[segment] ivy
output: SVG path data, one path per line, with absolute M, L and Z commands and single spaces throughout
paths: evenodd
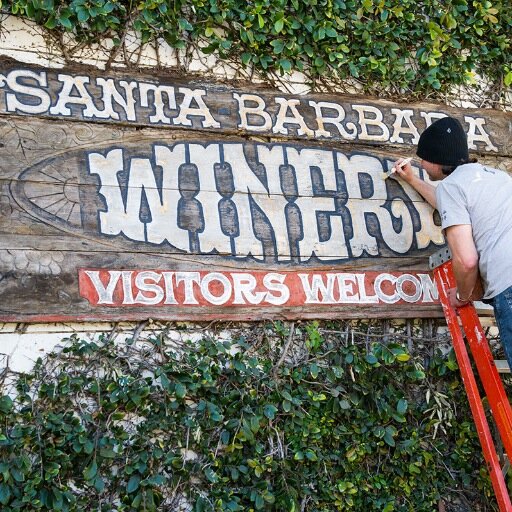
M 324 512 L 337 510 L 432 512 L 441 500 L 455 507 L 463 497 L 474 510 L 489 509 L 490 486 L 453 354 L 437 354 L 424 369 L 422 356 L 410 354 L 398 343 L 353 343 L 354 336 L 326 335 L 318 323 L 305 324 L 294 331 L 279 323 L 262 328 L 259 344 L 248 344 L 243 337 L 227 341 L 205 338 L 196 343 L 166 344 L 161 337 L 126 345 L 116 345 L 106 336 L 96 343 L 73 337 L 63 351 L 38 362 L 32 374 L 17 377 L 15 398 L 0 397 L 0 502 L 4 512 L 20 510 L 77 511 L 83 510 L 126 511 L 179 510 L 185 499 L 197 511 L 239 511 Z M 281 344 L 263 342 L 265 338 L 281 339 L 284 345 L 293 334 L 296 348 L 284 358 Z
M 365 91 L 387 92 L 396 95 L 422 96 L 445 93 L 457 85 L 472 83 L 478 75 L 490 81 L 498 93 L 503 93 L 512 83 L 512 55 L 510 37 L 512 26 L 512 4 L 507 0 L 421 0 L 404 0 L 400 2 L 393 0 L 257 0 L 248 3 L 244 0 L 194 0 L 190 1 L 140 0 L 136 2 L 120 0 L 5 0 L 3 10 L 30 19 L 54 33 L 72 32 L 78 40 L 93 43 L 110 37 L 116 46 L 121 44 L 128 28 L 140 33 L 143 43 L 164 40 L 173 48 L 198 47 L 204 54 L 217 53 L 221 59 L 237 60 L 244 66 L 254 68 L 264 76 L 270 73 L 286 74 L 295 70 L 305 72 L 311 79 L 326 78 L 335 81 L 356 79 Z

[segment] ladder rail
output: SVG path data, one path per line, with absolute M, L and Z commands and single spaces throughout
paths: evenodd
M 456 286 L 451 261 L 446 261 L 434 269 L 434 275 L 444 313 L 452 339 L 454 349 L 481 445 L 482 449 L 498 504 L 500 512 L 512 512 L 512 505 L 491 432 L 473 371 L 461 328 L 458 321 L 457 313 L 459 313 L 467 339 L 494 416 L 505 448 L 510 458 L 508 449 L 512 447 L 512 413 L 500 378 L 496 368 L 485 336 L 473 306 L 469 304 L 456 310 L 449 304 L 448 290 Z
M 504 448 L 509 460 L 512 460 L 512 409 L 509 401 L 504 389 L 484 332 L 479 323 L 479 319 L 473 306 L 469 304 L 458 310 L 463 326 L 470 325 L 474 328 L 464 329 L 465 334 L 478 370 L 479 376 L 489 401 Z
M 512 460 L 512 409 L 505 391 L 486 337 L 475 309 L 471 302 L 453 311 L 460 317 L 463 330 L 477 368 L 478 373 L 491 407 L 501 439 L 509 460 Z M 446 285 L 445 295 L 447 301 L 447 289 L 456 287 L 454 275 L 451 262 L 447 262 L 439 268 L 444 287 Z M 449 308 L 454 309 L 446 302 Z

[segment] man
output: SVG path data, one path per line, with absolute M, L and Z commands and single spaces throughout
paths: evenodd
M 415 175 L 410 164 L 400 167 L 401 159 L 396 162 L 397 175 L 409 184 L 439 211 L 445 236 L 451 252 L 457 288 L 449 291 L 450 302 L 455 307 L 459 307 L 472 300 L 483 298 L 493 304 L 498 327 L 508 363 L 512 369 L 512 178 L 505 172 L 470 161 L 466 136 L 460 123 L 454 118 L 446 117 L 436 121 L 423 132 L 418 143 L 417 154 L 421 159 L 421 165 L 432 181 L 441 181 L 435 188 Z

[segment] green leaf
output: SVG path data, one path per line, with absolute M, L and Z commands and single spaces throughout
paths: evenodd
M 280 18 L 282 19 L 278 19 L 274 24 L 274 30 L 278 33 L 283 29 L 284 25 L 284 18 Z
M 378 426 L 373 429 L 373 431 L 374 435 L 378 438 L 382 439 L 386 434 L 386 432 L 385 428 L 381 426 Z
M 273 48 L 274 53 L 278 54 L 281 53 L 284 48 L 284 42 L 280 39 L 276 39 L 278 40 L 272 40 L 270 44 Z
M 138 489 L 141 479 L 139 475 L 132 475 L 127 484 L 126 490 L 128 493 L 132 493 Z
M 93 480 L 97 474 L 98 468 L 95 458 L 90 465 L 84 469 L 83 474 L 85 479 L 89 481 Z
M 6 506 L 9 502 L 11 495 L 10 487 L 5 483 L 0 483 L 0 503 Z
M 378 359 L 377 358 L 373 353 L 370 353 L 366 355 L 365 359 L 368 363 L 372 365 L 376 365 L 378 363 Z
M 408 467 L 411 474 L 421 474 L 421 470 L 416 464 L 410 463 Z
M 179 18 L 178 23 L 181 29 L 184 30 L 191 32 L 193 31 L 193 27 L 187 19 L 183 18 Z
M 394 427 L 388 426 L 385 430 L 384 440 L 389 446 L 394 447 L 396 444 L 394 438 L 394 437 L 397 433 L 396 429 Z
M 309 449 L 305 451 L 305 454 L 307 459 L 311 460 L 312 461 L 317 461 L 318 459 L 317 455 L 313 450 Z
M 260 510 L 264 508 L 265 504 L 265 502 L 262 496 L 258 493 L 256 496 L 255 501 L 255 508 L 258 510 Z
M 55 28 L 58 24 L 58 22 L 56 18 L 52 16 L 45 22 L 44 27 L 51 30 Z
M 351 407 L 349 400 L 343 399 L 339 401 L 339 405 L 341 409 L 346 410 L 350 409 Z
M 0 397 L 0 413 L 4 414 L 8 414 L 13 408 L 13 401 L 8 395 L 4 395 Z
M 13 467 L 12 469 L 11 467 L 10 473 L 15 481 L 18 482 L 22 482 L 25 480 L 25 476 L 22 472 L 17 469 Z
M 91 440 L 87 440 L 84 444 L 84 450 L 86 454 L 91 455 L 94 450 L 94 444 Z
M 306 43 L 306 44 L 303 45 L 303 49 L 306 54 L 310 57 L 313 57 L 314 53 L 312 46 Z
M 100 493 L 105 489 L 105 483 L 102 477 L 98 476 L 95 480 L 94 484 L 94 488 Z
M 131 504 L 131 506 L 137 510 L 139 510 L 139 508 L 142 502 L 143 496 L 142 492 L 139 492 L 135 497 Z
M 59 17 L 58 20 L 59 23 L 64 27 L 69 30 L 73 30 L 73 26 L 71 22 L 68 17 Z
M 77 17 L 78 21 L 82 23 L 86 22 L 89 18 L 90 17 L 89 13 L 87 9 L 78 9 L 77 12 Z
M 403 399 L 401 399 L 398 401 L 397 408 L 397 412 L 402 415 L 406 413 L 408 407 L 408 403 L 407 400 Z
M 278 410 L 274 405 L 268 404 L 266 404 L 263 410 L 264 414 L 267 418 L 272 420 L 273 419 L 275 418 L 275 415 Z
M 177 398 L 182 399 L 186 396 L 187 392 L 187 390 L 186 386 L 181 383 L 177 383 L 175 387 L 175 394 Z
M 284 389 L 281 393 L 281 396 L 286 400 L 292 402 L 293 400 L 293 398 L 289 392 L 285 390 Z
M 111 448 L 101 448 L 100 451 L 100 455 L 105 458 L 109 458 L 112 459 L 117 457 L 119 455 Z
M 209 467 L 207 467 L 204 471 L 205 475 L 210 482 L 213 483 L 217 483 L 219 480 L 219 478 L 217 474 Z

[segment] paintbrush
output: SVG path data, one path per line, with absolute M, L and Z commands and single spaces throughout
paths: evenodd
M 386 179 L 398 170 L 397 169 L 395 166 L 388 172 L 384 172 L 383 180 L 384 179 Z M 404 159 L 399 165 L 400 169 L 401 168 L 412 161 L 412 158 L 409 157 L 409 158 Z

